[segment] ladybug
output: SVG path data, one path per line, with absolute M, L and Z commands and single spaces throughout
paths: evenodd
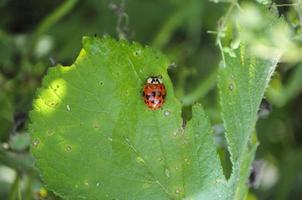
M 147 107 L 152 110 L 156 110 L 158 109 L 164 104 L 166 95 L 166 90 L 164 84 L 163 85 L 161 76 L 152 76 L 148 78 L 145 85 L 144 85 L 142 94 L 144 99 L 144 102 Z

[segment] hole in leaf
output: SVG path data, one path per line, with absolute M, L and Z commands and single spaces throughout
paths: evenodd
M 232 91 L 233 91 L 235 86 L 233 85 L 235 84 L 231 83 L 229 85 L 229 90 Z
M 223 172 L 227 180 L 228 178 L 229 180 L 232 170 L 232 164 L 230 158 L 230 154 L 227 148 L 227 141 L 225 137 L 225 130 L 223 124 L 218 124 L 214 126 L 213 125 L 214 137 L 215 143 L 217 147 L 218 153 L 222 166 Z
M 52 129 L 48 129 L 47 131 L 47 135 L 50 136 L 52 136 L 54 134 L 54 130 Z
M 164 116 L 166 116 L 166 117 L 170 115 L 170 111 L 169 110 L 165 110 L 164 112 Z
M 134 55 L 137 56 L 141 55 L 141 51 L 139 50 L 138 50 L 134 52 Z
M 125 92 L 125 96 L 129 96 L 130 94 L 130 93 L 127 89 Z
M 65 149 L 68 153 L 69 152 L 73 149 L 72 148 L 70 145 L 66 145 Z
M 100 128 L 100 124 L 98 122 L 94 122 L 92 126 L 93 126 L 94 129 L 99 129 Z
M 70 111 L 71 110 L 70 105 L 67 104 L 66 107 L 67 111 Z
M 39 143 L 40 145 L 40 140 L 38 139 L 34 139 L 32 143 L 33 147 L 36 147 L 34 148 L 38 147 Z
M 225 146 L 224 148 L 220 147 L 219 149 L 218 147 L 218 154 L 220 158 L 223 171 L 224 175 L 227 178 L 225 179 L 229 179 L 232 171 L 232 164 L 230 158 L 230 154 L 227 148 Z

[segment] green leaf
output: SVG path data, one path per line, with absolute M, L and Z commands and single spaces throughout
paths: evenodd
M 196 105 L 193 109 L 193 120 L 189 121 L 185 131 L 181 115 L 181 107 L 173 92 L 173 88 L 167 73 L 169 62 L 162 54 L 148 47 L 143 47 L 136 43 L 130 44 L 125 41 L 116 41 L 108 37 L 101 39 L 97 38 L 83 37 L 83 48 L 74 64 L 69 67 L 58 66 L 50 69 L 43 81 L 42 86 L 37 92 L 37 97 L 33 104 L 34 109 L 31 113 L 31 120 L 30 131 L 32 138 L 32 146 L 31 150 L 37 167 L 48 188 L 60 196 L 67 199 L 175 199 L 221 199 L 227 187 L 216 151 L 212 136 L 211 127 L 201 107 Z M 147 78 L 153 75 L 161 75 L 167 90 L 166 102 L 161 109 L 152 111 L 145 106 L 141 95 L 143 86 Z
M 246 55 L 244 45 L 241 45 L 240 49 L 235 50 L 236 57 L 225 55 L 225 67 L 222 67 L 219 72 L 218 85 L 220 92 L 220 101 L 222 109 L 222 116 L 226 132 L 226 138 L 228 142 L 228 147 L 231 157 L 231 161 L 233 165 L 231 177 L 229 181 L 230 186 L 233 187 L 233 199 L 243 199 L 246 194 L 247 188 L 247 179 L 249 175 L 250 168 L 255 152 L 257 145 L 257 139 L 254 133 L 255 124 L 257 119 L 257 113 L 266 88 L 279 59 L 281 55 L 276 55 L 274 60 L 264 60 Z

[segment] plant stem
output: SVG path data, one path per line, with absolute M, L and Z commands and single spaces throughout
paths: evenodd
M 17 173 L 14 181 L 11 187 L 11 189 L 9 195 L 8 200 L 17 200 L 17 198 L 19 195 L 19 189 L 20 191 L 19 186 L 20 178 L 18 173 Z
M 71 11 L 78 1 L 79 0 L 67 0 L 61 5 L 53 12 L 44 19 L 43 20 L 38 26 L 36 30 L 34 31 L 33 36 L 33 40 L 31 45 L 30 52 L 31 53 L 37 42 L 40 36 L 48 30 L 55 24 L 63 17 Z
M 10 167 L 14 169 L 19 172 L 27 171 L 28 172 L 33 172 L 33 159 L 30 155 L 24 154 L 18 154 L 11 152 L 6 151 L 6 150 L 1 147 L 0 148 L 0 157 L 1 163 Z
M 299 16 L 300 25 L 302 28 L 302 1 L 300 0 L 296 0 L 298 16 Z
M 238 5 L 237 1 L 233 1 L 235 2 L 232 2 L 227 11 L 224 17 L 222 17 L 218 26 L 217 31 L 216 43 L 218 46 L 220 51 L 223 64 L 223 67 L 226 67 L 226 63 L 224 54 L 223 47 L 221 40 L 222 36 L 223 37 L 225 30 L 226 27 L 225 26 L 226 22 L 228 21 L 235 6 L 238 8 L 240 8 L 239 3 Z
M 188 2 L 185 2 L 185 4 L 183 4 L 167 19 L 163 25 L 160 30 L 155 37 L 151 44 L 153 44 L 151 46 L 155 47 L 160 49 L 161 48 L 166 44 L 173 33 L 183 22 L 187 8 L 188 8 L 189 4 Z
M 193 92 L 185 96 L 181 99 L 183 105 L 186 106 L 191 105 L 195 102 L 202 98 L 215 86 L 217 75 L 217 70 L 214 70 L 206 79 L 200 82 Z

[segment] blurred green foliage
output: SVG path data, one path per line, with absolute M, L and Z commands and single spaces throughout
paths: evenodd
M 260 143 L 252 175 L 251 189 L 247 199 L 282 199 L 301 200 L 302 174 L 302 102 L 302 72 L 301 68 L 302 54 L 302 2 L 298 0 L 280 0 L 276 1 L 252 0 L 168 0 L 164 1 L 160 0 L 90 0 L 84 1 L 76 0 L 54 1 L 24 0 L 0 0 L 0 168 L 0 199 L 33 199 L 59 199 L 50 192 L 46 192 L 32 164 L 32 158 L 29 152 L 29 145 L 27 127 L 29 121 L 28 114 L 36 88 L 40 86 L 41 80 L 47 69 L 57 63 L 70 65 L 80 51 L 82 35 L 107 34 L 120 38 L 124 38 L 153 46 L 163 51 L 175 64 L 170 66 L 169 73 L 174 83 L 176 95 L 183 103 L 183 117 L 188 120 L 191 116 L 191 105 L 198 101 L 202 102 L 212 122 L 221 159 L 227 174 L 231 167 L 228 152 L 225 147 L 224 130 L 219 112 L 216 84 L 216 74 L 223 54 L 232 55 L 232 49 L 240 41 L 246 42 L 251 46 L 249 52 L 258 56 L 268 57 L 277 49 L 284 49 L 282 60 L 266 93 L 266 99 L 261 107 L 263 114 L 257 124 L 257 132 Z M 269 16 L 265 15 L 267 9 L 280 13 L 287 25 L 277 23 L 268 28 Z M 271 7 L 272 3 L 276 3 L 276 7 Z M 240 29 L 241 36 L 237 37 Z

